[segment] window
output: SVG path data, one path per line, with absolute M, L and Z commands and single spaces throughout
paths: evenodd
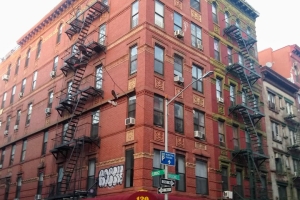
M 224 122 L 220 121 L 218 121 L 218 130 L 219 136 L 220 146 L 225 146 L 225 142 L 224 127 Z
M 151 171 L 154 171 L 158 170 L 163 169 L 163 165 L 160 164 L 160 150 L 154 149 L 153 156 L 153 170 Z M 153 187 L 157 187 L 155 188 L 161 187 L 160 180 L 163 176 L 155 176 L 151 177 L 153 178 Z
M 48 136 L 48 131 L 45 131 L 44 134 L 43 140 L 42 151 L 42 155 L 45 155 L 47 151 Z
M 273 140 L 277 140 L 279 135 L 279 131 L 277 130 L 279 130 L 278 125 L 279 127 L 278 123 L 271 121 L 271 126 L 272 132 Z
M 241 170 L 237 170 L 236 173 L 236 179 L 237 185 L 235 186 L 236 188 L 236 190 L 239 196 L 240 195 L 241 197 L 245 196 L 243 194 L 243 185 L 242 172 Z M 238 197 L 237 199 L 239 199 Z
M 241 94 L 242 98 L 242 104 L 245 105 L 246 105 L 246 95 L 244 91 L 242 91 L 242 96 Z
M 42 194 L 43 180 L 44 175 L 43 172 L 39 172 L 38 177 L 39 177 L 38 182 L 37 190 L 37 194 Z
M 35 71 L 33 75 L 32 85 L 32 89 L 33 91 L 36 87 L 37 75 L 37 71 Z
M 36 59 L 38 59 L 40 56 L 41 52 L 42 40 L 40 40 L 37 47 Z
M 200 12 L 200 0 L 190 0 L 190 6 L 194 9 Z
M 297 135 L 293 130 L 289 130 L 290 139 L 290 143 L 292 146 L 295 145 L 299 145 L 299 140 L 298 142 L 299 138 L 298 139 L 297 141 Z
M 219 61 L 220 61 L 220 53 L 219 40 L 215 39 L 214 40 L 214 58 Z
M 31 102 L 29 105 L 28 103 L 28 108 L 26 121 L 26 125 L 29 125 L 30 123 L 31 116 L 32 112 L 32 106 L 33 106 Z
M 68 81 L 70 82 L 67 82 L 67 98 L 70 100 L 71 100 L 72 92 L 72 86 L 73 82 L 72 81 Z M 71 102 L 72 101 L 68 101 L 69 104 L 71 104 Z
M 155 24 L 160 27 L 163 28 L 164 28 L 164 6 L 161 2 L 156 0 L 155 3 Z
M 280 185 L 278 185 L 278 188 L 279 200 L 288 200 L 287 195 L 287 190 L 286 186 Z
M 96 67 L 95 78 L 95 88 L 97 89 L 101 89 L 102 87 L 102 66 L 98 66 Z
M 6 178 L 5 183 L 5 195 L 4 200 L 8 200 L 9 193 L 11 181 L 10 182 L 10 178 Z
M 299 171 L 300 173 L 300 160 L 293 159 L 293 162 L 294 172 L 297 172 L 297 176 L 300 176 Z
M 64 170 L 63 166 L 59 166 L 58 169 L 57 184 L 56 189 L 56 193 L 57 195 L 61 194 L 61 186 L 64 174 Z
M 20 123 L 21 114 L 21 110 L 18 110 L 17 113 L 15 125 L 19 125 Z
M 251 147 L 250 135 L 249 132 L 245 131 L 245 138 L 246 146 L 249 150 Z
M 53 99 L 54 95 L 53 91 L 50 91 L 48 94 L 48 103 L 47 107 L 50 108 L 52 108 Z
M 164 123 L 164 99 L 161 97 L 157 95 L 154 95 L 154 125 L 156 125 L 162 127 L 164 126 L 163 121 Z
M 14 100 L 14 96 L 16 91 L 16 86 L 13 86 L 11 95 L 10 104 L 12 104 Z
M 63 144 L 68 142 L 68 139 L 67 141 L 66 136 L 68 128 L 68 123 L 64 123 L 66 124 L 63 124 L 62 136 L 62 140 L 61 143 Z
M 283 164 L 282 160 L 283 162 L 282 157 L 282 155 L 278 153 L 274 153 L 275 155 L 275 159 L 276 173 L 283 173 Z
M 20 63 L 20 56 L 17 61 L 15 70 L 15 74 L 18 74 Z
M 26 139 L 22 141 L 24 142 L 23 143 L 21 157 L 21 162 L 25 160 L 26 153 L 27 143 L 27 139 Z
M 21 92 L 22 93 L 24 93 L 26 84 L 26 79 L 25 77 L 22 81 Z
M 217 9 L 217 5 L 214 1 L 212 4 L 212 15 L 213 21 L 214 23 L 218 23 L 218 18 Z
M 229 187 L 228 186 L 228 171 L 227 167 L 222 166 L 224 167 L 221 168 L 222 182 L 222 191 L 228 191 Z
M 193 23 L 191 23 L 191 36 L 192 46 L 197 47 L 195 48 L 199 48 L 199 45 L 202 45 L 202 31 L 200 27 Z
M 175 132 L 178 132 L 183 134 L 184 130 L 184 125 L 183 114 L 184 116 L 183 111 L 183 105 L 179 103 L 175 102 L 174 105 L 174 110 L 175 116 L 174 114 L 175 120 Z
M 286 113 L 289 115 L 293 115 L 293 108 L 291 103 L 287 102 L 286 103 Z
M 135 118 L 136 106 L 136 96 L 134 95 L 135 96 L 130 96 L 128 100 L 128 117 L 130 117 Z
M 196 176 L 196 193 L 198 194 L 202 194 L 207 195 L 208 193 L 208 183 L 207 166 L 207 162 L 202 160 L 197 159 L 196 162 L 195 174 Z
M 7 94 L 6 91 L 3 95 L 2 104 L 1 105 L 1 109 L 3 109 L 4 108 Z
M 235 106 L 236 104 L 236 86 L 234 84 L 230 84 L 230 102 L 231 106 Z
M 131 54 L 130 61 L 130 75 L 131 75 L 137 72 L 137 47 L 136 45 L 131 48 L 130 49 L 130 56 Z
M 181 77 L 184 75 L 182 74 L 183 68 L 183 58 L 179 57 L 181 56 L 175 55 L 174 56 L 174 76 L 178 76 Z
M 4 129 L 8 132 L 9 131 L 11 119 L 11 118 L 10 114 L 9 116 L 7 116 L 6 128 Z
M 104 45 L 105 45 L 106 35 L 106 25 L 104 24 L 100 26 L 99 29 L 99 44 Z
M 194 116 L 194 131 L 200 131 L 198 132 L 202 133 L 202 138 L 200 139 L 205 139 L 205 115 L 204 113 L 197 110 L 193 110 Z
M 12 165 L 14 161 L 15 152 L 16 146 L 16 144 L 13 144 L 12 147 L 10 161 L 9 165 Z
M 73 43 L 71 51 L 71 55 L 74 55 L 78 53 L 78 48 L 75 43 L 74 45 Z
M 99 133 L 99 126 L 100 114 L 100 110 L 98 110 L 93 112 L 92 113 L 92 122 L 91 133 L 91 137 L 93 138 L 97 138 Z
M 185 156 L 180 154 L 176 154 L 176 164 L 175 169 L 176 175 L 177 173 L 180 177 L 180 178 L 179 182 L 177 179 L 176 184 L 176 190 L 179 191 L 185 192 L 186 191 L 186 187 L 185 184 L 186 186 L 185 175 Z
M 222 79 L 219 77 L 217 77 L 216 80 L 216 97 L 218 98 L 222 98 Z
M 25 68 L 26 67 L 29 65 L 30 55 L 30 48 L 27 52 L 25 64 Z
M 95 187 L 95 180 L 96 182 L 95 178 L 96 164 L 96 160 L 94 159 L 90 160 L 88 162 L 88 176 L 87 187 L 87 191 L 89 191 L 94 185 Z
M 57 70 L 58 62 L 58 58 L 60 57 L 56 56 L 54 59 L 53 64 L 53 69 L 51 70 L 56 71 Z
M 174 31 L 181 30 L 182 30 L 182 16 L 176 12 L 174 12 Z
M 125 188 L 132 187 L 133 185 L 133 177 L 134 169 L 133 171 L 134 167 L 134 156 L 133 158 L 134 150 L 132 149 L 127 149 L 125 152 Z
M 238 54 L 238 63 L 243 66 L 244 62 L 242 54 Z
M 233 134 L 233 140 L 234 150 L 239 150 L 239 138 L 238 127 L 233 126 L 232 128 Z
M 138 15 L 139 9 L 139 2 L 137 1 L 133 3 L 132 6 L 131 22 L 131 28 L 133 28 L 137 26 L 138 25 L 138 21 L 139 13 Z
M 246 30 L 246 32 L 249 38 L 250 36 L 251 38 L 251 28 L 248 26 Z
M 203 79 L 199 79 L 203 76 L 203 70 L 199 67 L 193 64 L 192 67 L 192 77 L 193 81 L 197 80 L 199 80 L 192 84 L 193 89 L 197 91 L 202 93 L 203 91 Z
M 274 111 L 275 107 L 275 95 L 272 93 L 268 92 L 268 99 L 269 109 L 273 109 Z
M 102 3 L 106 5 L 108 5 L 108 0 L 102 0 Z
M 57 44 L 60 43 L 61 39 L 62 32 L 62 28 L 63 24 L 60 24 L 58 28 L 57 37 L 57 41 L 56 42 Z
M 230 26 L 230 16 L 228 12 L 226 10 L 225 15 L 225 26 L 226 28 Z
M 160 74 L 163 75 L 164 73 L 164 49 L 156 45 L 155 46 L 155 61 L 154 59 L 155 64 L 154 68 L 155 72 Z
M 10 76 L 11 66 L 11 64 L 10 64 L 7 69 L 7 73 L 5 73 L 9 76 Z
M 18 176 L 17 181 L 17 185 L 15 199 L 19 199 L 20 198 L 20 194 L 22 183 L 22 177 L 20 176 Z
M 231 47 L 227 47 L 227 53 L 228 65 L 234 64 L 233 63 L 232 50 L 232 48 Z
M 236 27 L 238 27 L 239 29 L 240 25 L 240 20 L 238 19 L 237 18 L 235 23 Z
M 3 166 L 5 158 L 5 151 L 6 151 L 4 147 L 2 150 L 2 151 L 0 163 L 1 164 L 1 168 L 3 168 Z

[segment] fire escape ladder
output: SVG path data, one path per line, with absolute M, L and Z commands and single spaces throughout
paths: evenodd
M 261 173 L 259 169 L 260 166 L 268 157 L 264 155 L 262 143 L 255 126 L 260 120 L 264 115 L 260 112 L 259 107 L 259 103 L 255 96 L 253 91 L 253 87 L 256 82 L 261 76 L 255 71 L 254 67 L 254 63 L 249 53 L 249 49 L 255 44 L 256 40 L 247 34 L 245 37 L 245 32 L 235 25 L 231 25 L 224 29 L 224 33 L 236 41 L 240 49 L 240 53 L 243 58 L 243 63 L 235 63 L 227 67 L 227 71 L 231 73 L 235 76 L 239 78 L 245 95 L 246 102 L 242 102 L 242 104 L 234 106 L 229 109 L 230 113 L 234 112 L 238 112 L 241 116 L 243 120 L 245 127 L 245 134 L 248 134 L 251 143 L 246 150 L 240 150 L 236 152 L 233 152 L 233 156 L 235 159 L 239 155 L 246 156 L 247 159 L 250 179 L 250 200 L 259 199 L 267 199 L 267 196 L 265 196 L 266 188 L 258 188 L 258 186 L 262 186 L 263 181 Z M 259 160 L 261 162 L 258 167 Z M 256 180 L 258 177 L 259 181 Z
M 64 168 L 63 175 L 60 187 L 60 192 L 65 195 L 69 188 L 73 173 L 75 169 L 81 152 L 81 148 L 83 144 L 83 142 L 81 141 L 75 140 L 74 145 L 71 152 L 67 162 L 66 163 Z

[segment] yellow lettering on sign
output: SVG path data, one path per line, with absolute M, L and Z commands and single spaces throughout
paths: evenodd
M 151 199 L 147 196 L 139 196 L 135 199 L 138 200 L 149 200 Z

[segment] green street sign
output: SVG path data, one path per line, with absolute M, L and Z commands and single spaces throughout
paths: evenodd
M 162 169 L 160 170 L 152 171 L 151 173 L 152 177 L 154 176 L 158 176 L 166 174 L 165 173 L 164 169 Z
M 169 172 L 168 177 L 168 178 L 178 180 L 180 180 L 180 176 L 177 174 L 170 174 Z

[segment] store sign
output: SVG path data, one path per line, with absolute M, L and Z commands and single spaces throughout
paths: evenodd
M 140 192 L 137 192 L 133 194 L 129 197 L 128 196 L 128 200 L 157 200 L 157 198 L 151 193 L 143 191 L 138 191 Z
M 113 187 L 117 185 L 122 185 L 123 183 L 123 165 L 117 165 L 119 166 L 114 166 L 109 168 L 103 169 L 102 168 L 99 172 L 99 186 L 100 188 Z

